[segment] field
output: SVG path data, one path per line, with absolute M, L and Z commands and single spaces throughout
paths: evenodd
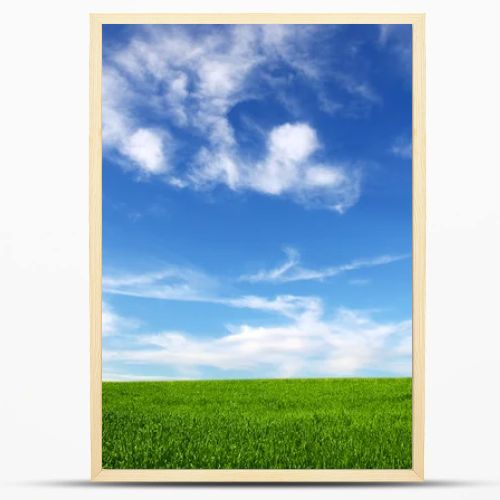
M 267 380 L 103 383 L 103 467 L 119 469 L 179 469 L 211 468 L 260 469 L 330 468 L 411 469 L 411 378 L 379 379 L 301 379 Z

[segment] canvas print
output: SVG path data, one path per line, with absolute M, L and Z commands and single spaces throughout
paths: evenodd
M 294 24 L 103 24 L 102 33 L 102 468 L 106 469 L 412 469 L 412 24 Z

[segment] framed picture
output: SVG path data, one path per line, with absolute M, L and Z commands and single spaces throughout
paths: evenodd
M 92 480 L 103 481 L 250 482 L 423 481 L 425 222 L 425 95 L 423 14 L 92 14 L 90 20 L 90 253 Z

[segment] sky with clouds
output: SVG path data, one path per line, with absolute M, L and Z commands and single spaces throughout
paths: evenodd
M 370 376 L 411 376 L 411 127 L 411 25 L 103 25 L 103 379 L 110 380 Z

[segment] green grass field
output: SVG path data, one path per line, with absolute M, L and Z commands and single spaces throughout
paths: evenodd
M 272 380 L 103 383 L 103 467 L 121 469 L 135 468 L 164 469 L 221 469 L 225 468 L 244 469 L 309 469 L 322 468 L 411 469 L 411 379 L 365 379 L 300 379 Z

